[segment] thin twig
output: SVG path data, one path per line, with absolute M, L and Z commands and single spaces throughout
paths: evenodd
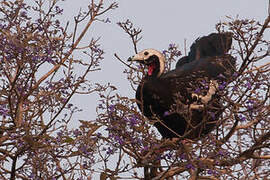
M 135 71 L 139 71 L 128 64 L 126 63 L 115 53 L 114 56 L 121 62 L 128 67 L 134 70 Z

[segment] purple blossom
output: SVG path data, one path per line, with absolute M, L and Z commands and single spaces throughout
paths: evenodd
M 175 54 L 177 56 L 181 56 L 182 55 L 181 51 L 178 50 Z
M 109 18 L 105 18 L 107 19 L 103 22 L 107 23 L 111 23 L 110 19 Z
M 213 170 L 210 169 L 206 172 L 210 175 L 214 174 Z
M 239 117 L 240 121 L 244 122 L 245 120 L 246 122 L 246 117 L 240 114 Z
M 53 54 L 51 53 L 53 52 L 49 49 L 45 51 L 47 52 L 46 53 L 49 55 Z
M 81 135 L 81 131 L 79 129 L 75 129 L 73 132 L 76 137 L 80 135 Z
M 129 119 L 130 121 L 131 126 L 135 126 L 137 123 L 138 118 L 134 115 Z
M 17 135 L 14 133 L 13 133 L 9 136 L 13 139 L 16 138 Z
M 157 161 L 160 161 L 162 157 L 160 156 L 162 155 L 157 155 L 156 158 Z
M 87 161 L 83 161 L 83 167 L 85 170 L 88 166 L 88 165 Z
M 223 83 L 219 85 L 218 89 L 222 91 L 223 90 L 225 89 L 226 83 L 227 82 L 223 82 Z
M 180 159 L 183 160 L 187 159 L 186 158 L 186 155 L 184 153 L 180 155 Z
M 55 23 L 56 26 L 60 26 L 60 21 L 58 20 L 56 20 Z
M 254 100 L 250 99 L 246 102 L 247 106 L 247 110 L 250 112 L 248 113 L 252 113 L 252 112 L 254 108 L 254 102 L 255 104 Z M 251 115 L 253 114 L 249 114 Z
M 23 17 L 27 17 L 27 13 L 28 12 L 24 11 L 22 12 L 21 13 L 22 18 Z
M 96 135 L 98 135 L 96 136 L 100 138 L 101 137 L 101 133 L 99 131 Z
M 61 102 L 62 100 L 62 103 L 65 103 L 67 100 L 67 98 L 62 98 Z
M 233 86 L 233 91 L 237 91 L 238 89 L 238 87 L 237 86 Z
M 33 174 L 32 172 L 29 176 L 30 179 L 33 179 L 35 176 L 34 172 Z
M 132 143 L 140 146 L 142 145 L 142 140 L 140 138 L 134 137 L 136 138 L 132 138 Z
M 67 106 L 68 109 L 69 107 L 69 109 L 74 105 L 71 103 L 70 102 Z
M 106 152 L 109 156 L 110 155 L 114 153 L 112 149 L 109 147 L 108 148 Z
M 248 110 L 251 111 L 253 110 L 253 105 L 252 104 L 248 104 L 247 107 Z
M 61 137 L 63 134 L 63 133 L 64 132 L 60 131 L 56 133 L 58 134 L 57 135 Z
M 169 50 L 173 49 L 174 47 L 175 49 L 175 45 L 176 44 L 173 43 L 169 44 Z
M 61 131 L 57 132 L 57 136 L 56 140 L 59 144 L 61 141 L 61 139 L 63 135 L 63 133 L 64 132 Z
M 173 155 L 172 152 L 168 152 L 170 153 L 165 154 L 165 156 L 167 159 L 171 159 Z
M 141 152 L 144 152 L 149 150 L 148 146 L 143 146 L 143 149 L 142 147 Z
M 169 115 L 169 111 L 165 111 L 163 115 L 165 117 Z
M 220 150 L 217 155 L 219 156 L 223 156 L 227 153 L 225 151 L 221 150 Z
M 214 121 L 215 118 L 215 113 L 213 112 L 209 112 L 209 114 Z
M 51 57 L 44 57 L 43 60 L 49 63 L 54 63 Z
M 254 100 L 250 99 L 245 103 L 250 104 L 254 104 Z
M 247 82 L 246 85 L 249 90 L 253 87 L 252 86 L 250 82 Z
M 59 6 L 55 6 L 56 13 L 58 14 L 62 14 L 63 12 L 63 8 L 62 10 Z
M 121 145 L 125 144 L 124 143 L 123 138 L 122 140 L 119 136 L 115 136 L 115 140 Z
M 232 76 L 235 77 L 239 76 L 238 75 L 237 71 L 236 73 L 235 71 Z
M 168 50 L 164 50 L 162 51 L 163 55 L 166 55 L 167 51 Z
M 34 61 L 36 61 L 40 58 L 37 56 L 33 56 L 32 59 Z
M 260 88 L 261 84 L 259 81 L 257 84 L 256 82 L 255 88 L 258 89 Z
M 40 24 L 37 28 L 40 32 L 43 31 L 43 27 L 40 26 Z
M 6 107 L 5 105 L 0 105 L 0 116 L 7 117 L 5 116 L 9 116 L 9 111 Z
M 83 145 L 78 149 L 85 154 L 89 154 L 89 153 L 86 146 L 84 145 Z
M 187 169 L 190 169 L 195 170 L 195 167 L 190 163 L 189 162 L 186 166 Z
M 198 89 L 195 89 L 194 93 L 200 93 L 201 89 L 200 88 L 196 88 Z
M 3 29 L 5 28 L 5 25 L 4 24 L 0 24 L 0 28 Z
M 115 110 L 115 106 L 114 105 L 110 105 L 108 108 L 110 112 L 111 112 Z
M 225 77 L 223 74 L 219 74 L 218 77 L 221 78 L 225 78 Z
M 19 142 L 18 145 L 18 147 L 22 147 L 24 144 L 24 142 Z

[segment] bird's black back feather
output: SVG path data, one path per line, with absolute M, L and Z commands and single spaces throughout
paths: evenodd
M 221 56 L 217 56 L 211 57 L 211 56 L 187 63 L 184 64 L 180 66 L 174 70 L 168 72 L 162 75 L 160 78 L 168 79 L 173 78 L 186 78 L 190 76 L 194 76 L 192 78 L 206 77 L 213 78 L 213 79 L 223 77 L 219 75 L 222 75 L 227 78 L 230 78 L 234 71 L 235 62 L 235 58 L 234 58 L 230 55 L 225 55 Z

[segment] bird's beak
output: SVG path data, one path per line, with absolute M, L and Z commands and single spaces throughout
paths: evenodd
M 128 61 L 131 62 L 129 61 L 143 62 L 144 60 L 144 56 L 143 58 L 140 54 L 136 54 L 136 55 L 129 57 L 127 61 Z
M 130 56 L 132 57 L 129 57 L 127 61 L 130 61 L 128 62 L 133 61 L 134 56 Z

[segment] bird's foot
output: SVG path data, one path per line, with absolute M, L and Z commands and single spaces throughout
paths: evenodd
M 197 102 L 200 101 L 200 97 L 202 96 L 194 93 L 191 94 L 192 100 L 193 101 Z
M 190 105 L 190 109 L 192 110 L 197 109 L 203 109 L 206 104 L 210 101 L 212 100 L 212 96 L 216 93 L 218 86 L 218 84 L 216 80 L 211 80 L 210 82 L 210 86 L 208 91 L 206 95 L 205 96 L 196 94 L 194 93 L 191 94 L 192 100 L 196 102 Z

